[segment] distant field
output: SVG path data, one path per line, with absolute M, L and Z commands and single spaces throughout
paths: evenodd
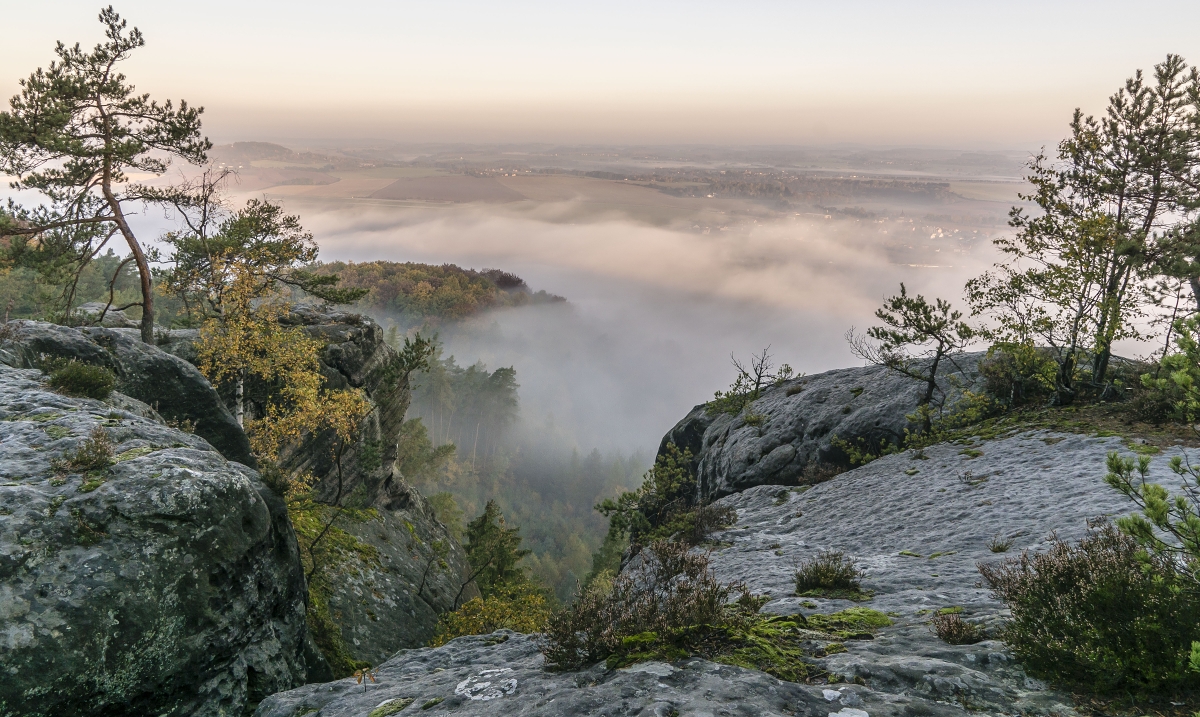
M 408 177 L 398 179 L 371 194 L 370 198 L 377 199 L 455 202 L 512 202 L 525 200 L 525 196 L 491 178 L 462 175 L 446 175 L 442 176 Z
M 1030 186 L 1023 182 L 950 182 L 950 191 L 967 199 L 987 201 L 1018 202 L 1018 192 L 1024 192 L 1029 190 Z

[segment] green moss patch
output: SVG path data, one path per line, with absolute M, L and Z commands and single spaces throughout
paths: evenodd
M 619 651 L 608 658 L 607 667 L 613 669 L 651 660 L 669 662 L 695 655 L 717 662 L 762 671 L 786 681 L 799 682 L 807 679 L 811 670 L 803 645 L 806 622 L 804 616 L 764 616 L 754 615 L 733 623 L 720 626 L 698 625 L 664 634 L 647 632 L 625 638 Z
M 387 717 L 395 714 L 403 710 L 416 700 L 414 698 L 396 698 L 383 703 L 368 713 L 368 717 Z
M 860 607 L 854 607 L 835 613 L 827 615 L 811 615 L 807 617 L 807 624 L 812 629 L 845 638 L 864 633 L 870 633 L 878 629 L 892 625 L 892 621 L 885 613 L 868 608 Z
M 118 454 L 115 458 L 116 462 L 121 462 L 135 459 L 149 454 L 155 452 L 158 448 L 151 446 L 145 446 L 128 450 Z
M 864 602 L 874 599 L 874 590 L 869 590 L 838 588 L 815 588 L 796 594 L 800 597 L 814 597 L 818 598 L 847 600 L 855 602 Z

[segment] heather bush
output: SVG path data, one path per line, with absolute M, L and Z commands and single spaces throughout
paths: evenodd
M 993 592 L 1011 608 L 1012 617 L 1001 635 L 1029 672 L 1052 681 L 1098 693 L 1127 692 L 1153 694 L 1200 684 L 1200 675 L 1188 669 L 1194 641 L 1200 639 L 1200 592 L 1176 570 L 1178 563 L 1167 556 L 1147 552 L 1136 540 L 1105 523 L 1091 526 L 1086 537 L 1074 544 L 1055 539 L 1049 550 L 978 566 L 984 579 Z
M 804 616 L 766 616 L 757 614 L 765 599 L 750 594 L 743 586 L 719 583 L 710 571 L 708 555 L 694 552 L 684 543 L 661 540 L 646 546 L 633 565 L 613 580 L 596 580 L 579 594 L 573 604 L 551 618 L 542 649 L 550 669 L 574 670 L 603 660 L 610 669 L 648 660 L 677 660 L 691 655 L 766 672 L 784 680 L 799 681 L 809 675 L 800 630 L 805 624 Z M 741 593 L 735 601 L 728 600 L 733 593 Z
M 57 359 L 47 363 L 44 367 L 49 375 L 48 385 L 55 391 L 67 395 L 102 400 L 108 398 L 115 386 L 115 376 L 111 371 L 103 367 L 91 365 L 74 360 Z
M 796 595 L 805 596 L 822 596 L 856 600 L 868 598 L 870 594 L 862 591 L 860 581 L 864 574 L 853 561 L 840 551 L 821 551 L 814 557 L 804 561 L 797 567 L 795 574 Z
M 931 621 L 931 629 L 938 638 L 951 645 L 961 645 L 974 644 L 987 638 L 984 630 L 977 625 L 964 621 L 958 613 L 944 613 L 935 615 Z

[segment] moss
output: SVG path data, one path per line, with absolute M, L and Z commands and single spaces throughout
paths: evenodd
M 56 514 L 62 504 L 66 500 L 66 496 L 58 495 L 51 499 L 47 512 L 48 517 L 53 518 Z
M 421 709 L 426 710 L 431 708 L 443 702 L 444 698 L 440 697 L 436 697 L 429 700 L 422 704 Z
M 936 552 L 930 555 L 928 559 L 933 560 L 942 557 L 953 555 L 959 551 L 947 551 L 945 552 Z
M 915 475 L 920 472 L 919 471 L 919 470 L 915 468 L 912 468 L 905 470 L 905 474 L 909 476 L 911 476 Z
M 892 621 L 885 613 L 868 608 L 854 607 L 835 613 L 827 615 L 810 615 L 807 619 L 808 627 L 830 634 L 845 638 L 858 634 L 869 633 L 875 630 L 892 625 Z
M 651 660 L 669 662 L 695 655 L 717 662 L 765 672 L 785 681 L 800 682 L 808 678 L 810 670 L 803 647 L 804 616 L 754 616 L 720 626 L 693 626 L 665 634 L 646 632 L 624 638 L 619 652 L 607 658 L 607 668 L 613 669 Z
M 52 439 L 56 440 L 64 438 L 72 435 L 71 430 L 61 426 L 53 425 L 44 426 L 44 430 Z
M 855 387 L 851 389 L 851 393 L 857 398 L 864 392 L 864 387 Z
M 827 644 L 824 648 L 824 651 L 827 655 L 843 653 L 848 651 L 844 644 L 836 642 Z
M 919 554 L 912 551 L 907 550 L 903 550 L 899 552 L 899 556 L 913 557 L 918 558 L 922 558 L 923 556 Z
M 756 427 L 761 426 L 765 420 L 765 415 L 747 411 L 742 417 L 745 424 Z
M 85 479 L 77 490 L 84 493 L 94 491 L 107 481 L 107 475 L 98 471 L 93 471 L 86 474 Z
M 154 452 L 159 449 L 152 446 L 143 446 L 125 451 L 117 455 L 115 459 L 117 463 L 135 459 L 149 454 Z
M 800 597 L 812 597 L 828 599 L 836 599 L 847 600 L 855 602 L 865 602 L 873 599 L 874 595 L 874 591 L 870 590 L 835 588 L 815 588 L 796 594 Z
M 951 606 L 938 609 L 936 614 L 941 615 L 959 614 L 963 613 L 964 609 L 960 606 Z
M 36 422 L 48 422 L 63 417 L 64 414 L 54 412 L 44 413 L 25 417 L 25 420 Z
M 961 455 L 968 456 L 968 459 L 974 459 L 983 456 L 983 451 L 977 449 L 971 448 L 966 448 L 958 452 Z
M 403 710 L 413 702 L 416 698 L 396 698 L 385 702 L 369 712 L 367 717 L 387 717 L 395 714 Z
M 362 668 L 369 667 L 368 663 L 354 660 L 346 646 L 336 619 L 329 607 L 332 578 L 348 570 L 366 567 L 382 568 L 378 549 L 362 541 L 337 524 L 346 522 L 363 523 L 380 517 L 376 509 L 344 509 L 337 513 L 333 507 L 305 499 L 288 501 L 288 511 L 301 548 L 301 558 L 306 574 L 312 572 L 313 576 L 309 583 L 309 596 L 306 620 L 314 641 L 328 662 L 336 677 L 345 677 Z M 334 523 L 314 549 L 310 548 L 332 518 Z M 313 571 L 314 558 L 319 569 Z

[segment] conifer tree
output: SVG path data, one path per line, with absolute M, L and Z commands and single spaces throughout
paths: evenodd
M 8 236 L 12 248 L 45 266 L 88 262 L 118 233 L 128 246 L 140 277 L 142 341 L 153 343 L 154 308 L 150 258 L 127 220 L 131 205 L 143 202 L 146 189 L 130 183 L 129 172 L 163 175 L 171 157 L 202 164 L 212 144 L 199 133 L 202 108 L 151 100 L 148 94 L 138 94 L 118 67 L 146 42 L 138 28 L 127 29 L 127 23 L 109 6 L 98 15 L 107 39 L 88 53 L 78 44 L 69 47 L 60 42 L 54 50 L 59 58 L 20 81 L 21 92 L 10 100 L 10 111 L 0 113 L 0 173 L 16 177 L 13 188 L 40 191 L 48 202 L 31 210 L 12 203 L 0 213 L 0 236 Z
M 883 366 L 925 384 L 924 391 L 918 403 L 923 422 L 922 431 L 928 433 L 932 426 L 931 405 L 937 393 L 942 390 L 938 383 L 938 371 L 943 361 L 964 349 L 975 337 L 975 331 L 962 320 L 962 313 L 940 298 L 931 304 L 921 295 L 909 297 L 905 285 L 901 282 L 899 295 L 888 298 L 875 314 L 885 325 L 869 328 L 865 336 L 855 334 L 853 328 L 846 334 L 852 352 L 870 363 Z

